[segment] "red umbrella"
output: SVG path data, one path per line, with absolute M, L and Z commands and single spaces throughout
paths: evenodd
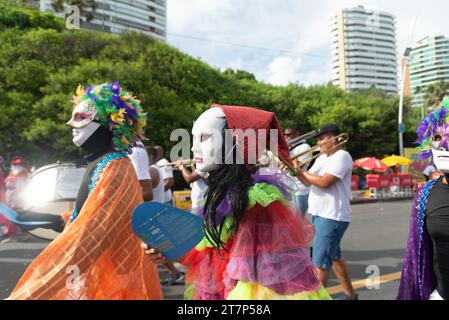
M 366 157 L 364 158 L 358 159 L 354 161 L 354 165 L 363 169 L 371 171 L 384 172 L 388 170 L 389 168 L 388 166 L 382 163 L 379 159 L 372 157 Z

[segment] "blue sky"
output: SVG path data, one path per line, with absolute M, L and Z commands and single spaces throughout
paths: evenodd
M 326 83 L 331 79 L 330 60 L 330 20 L 340 9 L 362 5 L 369 9 L 385 11 L 395 14 L 397 22 L 398 55 L 402 54 L 406 46 L 426 36 L 440 34 L 449 36 L 449 2 L 445 0 L 323 0 L 167 0 L 167 42 L 193 57 L 199 58 L 214 67 L 222 69 L 230 68 L 246 70 L 255 74 L 258 80 L 279 85 L 284 85 L 290 82 L 296 82 L 307 85 Z M 259 49 L 230 45 L 232 44 L 263 48 Z M 209 39 L 204 41 L 192 38 Z

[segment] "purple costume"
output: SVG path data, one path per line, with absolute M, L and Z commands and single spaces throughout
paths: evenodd
M 414 199 L 411 214 L 409 236 L 405 253 L 400 286 L 397 298 L 399 300 L 428 300 L 430 295 L 436 289 L 436 280 L 433 268 L 433 248 L 427 230 L 424 225 L 427 201 L 432 188 L 438 180 L 433 180 L 418 189 Z

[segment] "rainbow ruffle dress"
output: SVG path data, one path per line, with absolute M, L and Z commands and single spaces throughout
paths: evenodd
M 220 249 L 220 254 L 209 241 L 205 238 L 189 253 L 179 261 L 187 267 L 185 299 L 216 300 L 270 300 L 274 299 L 287 300 L 327 300 L 331 298 L 318 279 L 310 257 L 309 244 L 314 234 L 313 226 L 301 215 L 294 210 L 287 199 L 288 194 L 281 184 L 273 184 L 272 178 L 253 177 L 254 184 L 249 191 L 249 204 L 235 234 L 231 228 L 233 218 L 228 199 L 226 197 L 217 209 L 217 216 L 221 216 L 221 238 L 227 250 Z

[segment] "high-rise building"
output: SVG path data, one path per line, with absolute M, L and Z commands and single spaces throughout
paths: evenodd
M 153 36 L 164 41 L 166 40 L 166 0 L 95 0 L 95 9 L 85 9 L 93 15 L 93 19 L 89 21 L 82 19 L 79 27 L 88 29 L 112 33 L 119 34 L 127 30 L 133 30 L 142 32 Z M 46 12 L 54 12 L 52 5 L 52 0 L 41 0 L 40 6 L 40 10 Z M 56 13 L 61 17 L 65 13 Z
M 331 26 L 332 36 L 332 62 L 333 84 L 347 91 L 376 87 L 390 94 L 398 94 L 398 69 L 396 35 L 396 21 L 394 16 L 386 12 L 367 10 L 362 6 L 341 10 L 339 14 L 333 17 Z
M 424 96 L 428 87 L 441 81 L 449 81 L 449 38 L 441 35 L 439 36 L 427 37 L 417 42 L 412 48 L 410 54 L 410 80 L 412 100 L 412 107 L 423 107 L 424 101 Z

